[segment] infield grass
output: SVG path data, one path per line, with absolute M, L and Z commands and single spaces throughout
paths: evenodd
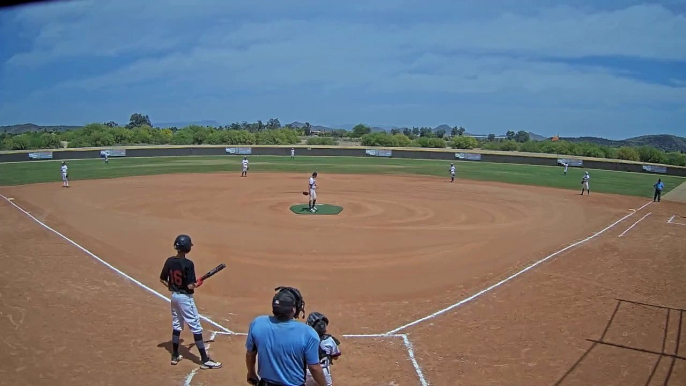
M 295 172 L 307 175 L 314 171 L 321 173 L 388 174 L 410 174 L 439 176 L 449 179 L 448 170 L 451 161 L 383 158 L 379 157 L 344 157 L 300 156 L 292 160 L 287 156 L 250 156 L 250 173 L 261 172 Z M 111 158 L 108 165 L 101 159 L 74 160 L 68 161 L 70 181 L 175 173 L 240 172 L 240 162 L 243 156 L 210 156 L 204 157 L 185 156 L 179 157 L 135 158 Z M 584 168 L 570 168 L 567 176 L 563 175 L 563 167 L 460 161 L 455 161 L 458 182 L 467 183 L 471 180 L 489 181 L 560 188 L 581 191 L 580 183 Z M 592 192 L 611 193 L 652 198 L 654 184 L 660 177 L 665 185 L 664 194 L 686 181 L 683 177 L 598 170 L 589 170 Z M 0 186 L 17 185 L 61 181 L 59 160 L 45 161 L 32 161 L 17 163 L 0 163 Z

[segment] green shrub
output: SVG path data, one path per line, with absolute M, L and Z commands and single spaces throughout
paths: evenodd
M 310 145 L 334 146 L 338 144 L 339 143 L 332 138 L 330 137 L 312 137 L 307 139 L 307 144 Z
M 500 143 L 500 150 L 505 151 L 516 151 L 520 148 L 519 147 L 518 143 L 513 140 L 507 140 Z
M 616 158 L 624 160 L 636 161 L 640 161 L 640 156 L 637 150 L 633 148 L 629 147 L 622 147 L 618 149 Z
M 456 136 L 451 139 L 450 146 L 455 149 L 473 149 L 479 146 L 479 142 L 475 138 L 466 136 Z

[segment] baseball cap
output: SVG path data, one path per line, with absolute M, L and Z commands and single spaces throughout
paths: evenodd
M 274 295 L 272 302 L 272 308 L 274 313 L 282 314 L 291 312 L 296 305 L 296 300 L 293 294 L 288 291 L 280 291 Z

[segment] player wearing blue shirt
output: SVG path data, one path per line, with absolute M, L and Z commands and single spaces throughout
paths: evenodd
M 304 302 L 298 290 L 291 287 L 278 287 L 272 302 L 272 311 L 274 316 L 263 315 L 256 318 L 251 322 L 246 343 L 246 364 L 248 372 L 247 377 L 248 382 L 254 385 L 265 386 L 303 386 L 306 381 L 306 370 L 309 369 L 315 381 L 321 386 L 325 386 L 326 382 L 322 368 L 319 362 L 319 349 L 320 339 L 316 331 L 306 324 L 293 320 L 300 317 L 301 312 L 304 318 Z
M 654 197 L 654 203 L 655 201 L 660 202 L 661 200 L 661 193 L 664 188 L 664 184 L 662 183 L 661 179 L 658 179 L 658 181 L 654 186 L 655 190 Z

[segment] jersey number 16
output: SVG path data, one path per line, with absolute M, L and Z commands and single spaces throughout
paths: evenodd
M 180 286 L 183 284 L 182 271 L 178 270 L 170 270 L 169 273 L 170 278 L 176 286 Z

